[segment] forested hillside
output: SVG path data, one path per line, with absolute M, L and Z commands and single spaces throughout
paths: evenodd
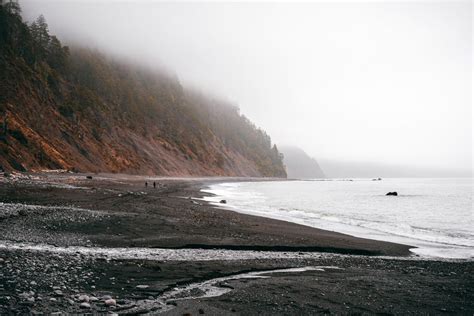
M 144 174 L 179 175 L 286 176 L 281 154 L 266 133 L 256 127 L 244 116 L 240 114 L 237 107 L 186 89 L 172 76 L 115 60 L 98 52 L 83 48 L 69 48 L 62 45 L 58 38 L 50 34 L 45 20 L 41 15 L 34 23 L 28 24 L 22 21 L 19 7 L 14 3 L 0 6 L 0 116 L 2 127 L 0 134 L 0 167 L 7 170 L 35 171 L 45 169 L 65 169 L 78 171 L 138 173 Z

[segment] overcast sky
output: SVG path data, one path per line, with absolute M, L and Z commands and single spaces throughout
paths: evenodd
M 171 3 L 147 1 L 53 1 L 22 0 L 21 4 L 26 18 L 30 20 L 40 14 L 44 14 L 52 32 L 66 42 L 74 41 L 147 64 L 163 64 L 178 76 L 184 85 L 192 85 L 238 104 L 242 113 L 268 132 L 275 142 L 299 146 L 316 158 L 441 168 L 470 169 L 472 161 L 472 1 L 420 2 L 368 2 L 262 3 Z

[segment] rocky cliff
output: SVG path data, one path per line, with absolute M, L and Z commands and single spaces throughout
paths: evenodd
M 324 178 L 326 177 L 318 163 L 315 159 L 309 156 L 306 152 L 301 149 L 297 147 L 289 146 L 282 146 L 280 148 L 283 153 L 284 157 L 284 162 L 286 166 L 286 170 L 289 178 L 298 179 L 305 179 Z

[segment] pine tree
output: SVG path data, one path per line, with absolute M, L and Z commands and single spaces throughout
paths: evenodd
M 66 46 L 63 47 L 60 42 L 56 36 L 51 36 L 49 44 L 47 48 L 47 61 L 50 66 L 51 67 L 59 71 L 65 70 L 67 59 L 69 55 L 69 48 Z
M 48 47 L 50 40 L 48 25 L 43 15 L 40 15 L 31 25 L 30 27 L 31 33 L 34 39 L 39 45 L 41 48 L 45 49 Z
M 20 16 L 21 12 L 21 8 L 18 2 L 18 1 L 9 0 L 9 1 L 4 3 L 4 6 L 9 13 L 12 14 L 19 16 Z M 2 0 L 1 2 L 0 0 L 0 4 L 3 4 Z

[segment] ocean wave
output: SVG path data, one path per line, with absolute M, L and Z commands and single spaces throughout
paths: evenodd
M 205 190 L 209 193 L 216 194 L 205 199 L 214 204 L 223 198 L 227 200 L 226 208 L 239 212 L 293 222 L 317 228 L 335 231 L 361 237 L 409 244 L 421 248 L 420 254 L 457 258 L 472 258 L 474 254 L 474 233 L 469 222 L 472 218 L 463 218 L 463 203 L 469 204 L 470 199 L 464 191 L 446 192 L 443 196 L 443 191 L 430 188 L 433 192 L 424 195 L 423 186 L 416 187 L 413 183 L 404 184 L 396 183 L 398 187 L 407 192 L 404 196 L 413 198 L 413 201 L 374 195 L 370 182 L 359 182 L 362 188 L 353 186 L 340 188 L 346 183 L 339 182 L 335 188 L 332 182 L 305 182 L 292 181 L 286 182 L 235 183 L 231 186 L 219 184 Z M 443 182 L 440 186 L 446 191 L 446 186 Z M 345 195 L 341 195 L 337 189 L 342 189 Z M 456 186 L 450 190 L 459 190 Z M 330 185 L 329 189 L 323 187 Z

